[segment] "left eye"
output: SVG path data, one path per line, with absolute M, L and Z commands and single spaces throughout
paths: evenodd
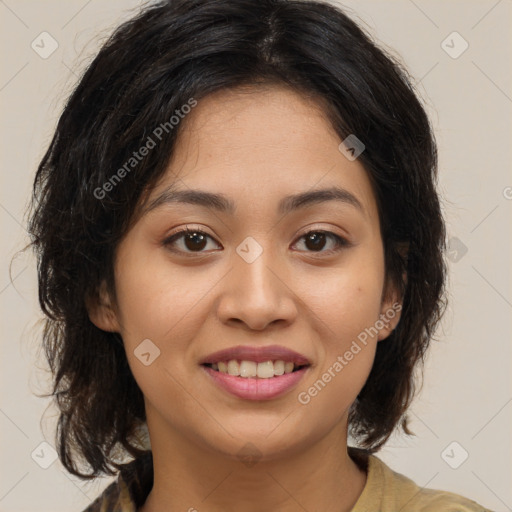
M 203 253 L 208 242 L 208 239 L 214 240 L 212 237 L 203 231 L 187 228 L 173 234 L 163 241 L 163 245 L 175 252 Z M 348 245 L 347 240 L 329 231 L 317 230 L 312 230 L 301 236 L 299 240 L 304 239 L 305 246 L 311 250 L 306 252 L 317 252 L 330 253 L 335 252 Z M 324 251 L 323 250 L 329 238 L 334 244 L 334 248 Z M 177 241 L 183 242 L 182 246 L 176 250 Z
M 348 241 L 340 236 L 328 231 L 316 230 L 312 230 L 301 236 L 299 239 L 305 239 L 305 244 L 315 252 L 333 253 L 338 251 L 344 247 L 349 245 Z M 325 247 L 326 239 L 331 239 L 334 243 L 334 248 L 324 251 L 320 250 Z

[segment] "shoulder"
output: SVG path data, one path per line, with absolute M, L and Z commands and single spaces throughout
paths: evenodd
M 118 475 L 116 480 L 109 485 L 83 512 L 109 512 L 113 511 L 134 512 L 143 504 L 152 487 L 153 481 L 153 475 L 152 454 L 149 450 L 143 456 L 128 463 L 123 466 Z
M 425 512 L 491 512 L 490 510 L 480 505 L 474 501 L 457 494 L 441 490 L 423 489 L 419 489 L 418 495 L 412 499 L 411 503 L 418 511 Z
M 429 489 L 420 487 L 410 479 L 403 475 L 394 471 L 378 458 L 358 450 L 358 454 L 353 458 L 361 465 L 363 460 L 367 474 L 367 483 L 352 512 L 373 512 L 377 510 L 381 512 L 395 512 L 399 510 L 406 512 L 493 512 L 470 499 L 448 491 Z M 355 453 L 351 450 L 351 456 Z
M 82 512 L 107 512 L 115 510 L 122 510 L 126 512 L 136 512 L 136 508 L 130 495 L 129 489 L 123 479 L 118 476 L 117 480 L 109 485 L 102 493 Z

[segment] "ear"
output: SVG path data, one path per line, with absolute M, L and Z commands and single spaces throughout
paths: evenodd
M 376 324 L 379 331 L 378 337 L 378 341 L 386 339 L 396 327 L 400 320 L 403 300 L 403 296 L 399 284 L 388 275 L 381 302 L 381 309 L 379 319 Z M 407 257 L 409 245 L 404 243 L 399 246 L 398 251 L 403 260 L 407 262 Z M 405 285 L 407 282 L 407 271 L 402 272 L 402 279 Z
M 103 280 L 93 297 L 86 297 L 86 307 L 88 312 L 89 318 L 94 325 L 100 329 L 109 332 L 120 332 L 120 326 L 118 321 L 117 314 L 110 296 L 107 290 L 106 282 Z

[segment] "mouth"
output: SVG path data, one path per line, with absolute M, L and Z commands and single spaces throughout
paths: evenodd
M 266 379 L 278 377 L 287 374 L 293 373 L 309 366 L 309 364 L 297 364 L 291 361 L 277 360 L 270 360 L 262 362 L 255 361 L 230 359 L 232 360 L 220 361 L 217 363 L 204 363 L 203 366 L 207 367 L 216 372 L 242 378 L 251 378 Z
M 250 400 L 271 400 L 287 393 L 299 383 L 308 371 L 311 363 L 306 357 L 296 352 L 281 346 L 245 346 L 241 345 L 216 352 L 203 359 L 200 364 L 209 378 L 211 383 L 222 390 L 241 399 Z

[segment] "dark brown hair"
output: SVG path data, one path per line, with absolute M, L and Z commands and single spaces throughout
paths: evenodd
M 444 309 L 445 264 L 444 259 L 445 228 L 435 185 L 437 168 L 436 146 L 430 123 L 405 70 L 337 7 L 322 1 L 276 0 L 171 0 L 151 4 L 115 31 L 86 70 L 66 104 L 49 147 L 36 172 L 29 230 L 38 259 L 39 302 L 47 318 L 42 341 L 54 379 L 52 393 L 60 410 L 56 436 L 59 456 L 64 466 L 73 474 L 87 479 L 120 468 L 113 456 L 117 449 L 136 457 L 144 451 L 134 434 L 145 421 L 143 396 L 131 373 L 120 335 L 99 330 L 89 319 L 85 299 L 95 297 L 103 281 L 115 299 L 113 260 L 116 247 L 132 222 L 138 204 L 165 171 L 182 124 L 170 129 L 170 118 L 193 97 L 197 102 L 214 91 L 261 83 L 287 85 L 302 94 L 320 98 L 341 141 L 353 133 L 366 145 L 359 158 L 373 184 L 379 207 L 387 275 L 398 284 L 403 295 L 402 319 L 386 341 L 379 343 L 372 371 L 349 414 L 350 433 L 371 452 L 379 449 L 399 423 L 408 432 L 403 418 L 415 391 L 414 369 L 420 364 Z M 156 149 L 149 152 L 123 179 L 104 186 L 162 124 L 167 126 Z M 92 471 L 80 472 L 78 461 L 85 462 Z

